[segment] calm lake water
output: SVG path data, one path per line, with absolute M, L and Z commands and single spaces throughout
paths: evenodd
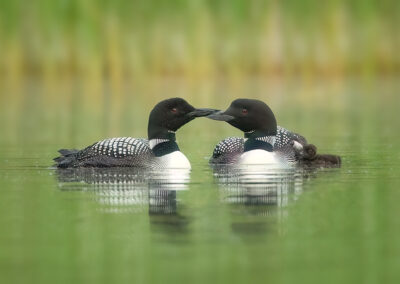
M 105 90 L 99 98 L 86 96 L 81 86 L 48 86 L 38 83 L 31 83 L 17 89 L 1 87 L 0 144 L 0 272 L 3 283 L 245 283 L 397 283 L 400 279 L 400 171 L 399 130 L 400 82 L 397 78 L 376 80 L 356 80 L 315 84 L 311 87 L 303 84 L 250 84 L 231 89 L 215 86 L 208 88 L 190 88 L 173 83 L 148 89 L 125 90 L 118 99 Z M 157 101 L 171 96 L 183 96 L 198 107 L 226 108 L 232 99 L 238 97 L 262 98 L 275 112 L 280 125 L 303 134 L 323 152 L 342 155 L 342 168 L 311 171 L 298 170 L 278 172 L 214 172 L 208 165 L 208 159 L 215 144 L 224 137 L 241 134 L 227 124 L 200 118 L 183 127 L 177 134 L 179 145 L 193 165 L 190 173 L 174 173 L 172 181 L 167 173 L 145 173 L 134 171 L 58 171 L 50 167 L 59 148 L 81 148 L 101 139 L 114 136 L 146 137 L 148 112 Z

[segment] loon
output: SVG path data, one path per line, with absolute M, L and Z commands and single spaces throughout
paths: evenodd
M 210 159 L 210 164 L 238 164 L 242 165 L 259 164 L 285 164 L 287 165 L 300 164 L 307 166 L 336 166 L 340 165 L 341 161 L 340 157 L 335 155 L 321 155 L 317 154 L 317 148 L 312 144 L 308 144 L 307 140 L 301 135 L 290 131 L 277 125 L 277 122 L 273 112 L 265 103 L 259 100 L 249 99 L 238 99 L 233 101 L 227 110 L 213 113 L 206 117 L 216 120 L 225 121 L 244 132 L 244 138 L 234 137 L 227 138 L 219 142 L 216 146 Z
M 181 98 L 171 98 L 162 101 L 155 105 L 149 116 L 148 127 L 148 139 L 127 137 L 113 138 L 106 139 L 95 143 L 81 150 L 72 149 L 72 150 L 63 149 L 59 150 L 60 156 L 54 159 L 58 168 L 100 167 L 134 167 L 155 169 L 176 168 L 191 169 L 190 162 L 180 150 L 176 142 L 175 133 L 179 128 L 197 117 L 201 117 L 209 115 L 218 110 L 195 108 Z

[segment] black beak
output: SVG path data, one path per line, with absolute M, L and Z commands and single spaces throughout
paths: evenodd
M 217 112 L 219 112 L 219 110 L 214 109 L 202 108 L 198 108 L 187 114 L 187 116 L 193 118 L 198 117 L 202 117 L 211 115 Z
M 223 121 L 224 121 L 228 122 L 234 119 L 234 117 L 228 114 L 225 114 L 227 113 L 222 111 L 218 111 L 216 112 L 211 114 L 206 117 L 214 120 Z

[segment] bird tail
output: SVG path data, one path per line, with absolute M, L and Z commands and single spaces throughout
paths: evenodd
M 77 159 L 77 153 L 80 151 L 76 149 L 61 149 L 58 151 L 61 155 L 60 156 L 53 159 L 56 163 L 57 164 L 53 165 L 59 168 L 66 168 L 70 167 L 74 165 Z

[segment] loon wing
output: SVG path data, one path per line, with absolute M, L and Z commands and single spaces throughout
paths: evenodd
M 227 164 L 234 163 L 239 156 L 243 153 L 244 149 L 244 139 L 237 137 L 228 137 L 219 142 L 215 147 L 211 158 L 209 162 L 212 164 Z
M 277 133 L 275 143 L 273 148 L 278 149 L 292 143 L 294 141 L 298 142 L 299 143 L 303 146 L 308 144 L 306 138 L 302 136 L 301 135 L 290 131 L 282 127 L 278 126 L 277 129 Z
M 143 167 L 148 166 L 153 154 L 151 150 L 147 139 L 139 138 L 123 137 L 121 138 L 111 138 L 100 141 L 93 144 L 80 151 L 74 150 L 66 150 L 64 149 L 60 150 L 61 156 L 54 159 L 57 167 L 61 168 L 76 167 L 138 167 Z

